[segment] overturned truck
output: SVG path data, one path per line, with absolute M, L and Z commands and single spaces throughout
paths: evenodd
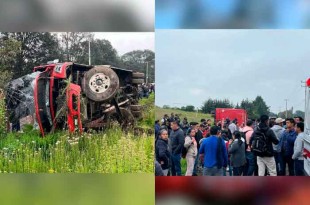
M 32 73 L 12 81 L 7 85 L 6 94 L 6 101 L 8 113 L 8 118 L 12 128 L 16 130 L 20 129 L 20 124 L 30 123 L 40 130 L 43 136 L 48 133 L 56 129 L 67 129 L 71 132 L 77 131 L 82 132 L 83 129 L 98 128 L 103 128 L 116 120 L 122 126 L 130 126 L 134 125 L 135 120 L 142 117 L 141 107 L 138 103 L 138 86 L 144 82 L 144 74 L 130 70 L 122 69 L 106 65 L 91 66 L 69 62 L 63 63 L 52 63 L 45 65 L 35 67 Z

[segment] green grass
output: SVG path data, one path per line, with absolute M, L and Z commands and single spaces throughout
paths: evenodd
M 201 119 L 211 119 L 213 122 L 213 116 L 212 118 L 210 114 L 199 113 L 195 112 L 188 112 L 180 110 L 172 109 L 165 109 L 157 107 L 155 107 L 155 113 L 156 119 L 160 120 L 163 118 L 164 114 L 168 114 L 169 117 L 171 113 L 178 114 L 180 115 L 181 120 L 185 117 L 187 117 L 189 123 L 190 122 L 194 122 L 192 121 L 199 122 L 200 122 Z
M 122 131 L 118 125 L 98 133 L 70 134 L 66 131 L 50 134 L 43 138 L 39 134 L 38 130 L 25 129 L 24 133 L 8 133 L 1 135 L 0 142 L 0 172 L 3 173 L 153 173 L 154 157 L 154 137 L 150 134 L 140 134 L 136 136 L 133 131 Z M 146 109 L 144 113 L 145 120 L 138 122 L 146 127 L 153 129 L 154 117 L 152 120 L 152 126 L 150 126 L 150 120 L 154 114 L 154 109 L 150 105 L 153 98 L 145 100 Z

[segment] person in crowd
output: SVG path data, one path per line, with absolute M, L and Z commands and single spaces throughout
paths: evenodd
M 300 116 L 295 116 L 294 118 L 295 124 L 299 123 L 300 122 L 304 122 L 304 119 Z
M 237 120 L 235 118 L 232 122 L 232 123 L 229 124 L 228 128 L 232 134 L 233 133 L 237 130 L 237 128 L 236 124 Z
M 196 130 L 195 139 L 197 143 L 197 148 L 199 151 L 200 145 L 199 143 L 202 138 L 203 140 L 203 133 L 200 129 L 200 125 L 196 122 L 195 122 L 191 129 L 195 129 Z M 200 167 L 199 160 L 199 156 L 197 153 L 194 166 L 193 175 L 193 176 L 197 176 L 197 170 L 199 165 Z
M 200 122 L 201 124 L 205 124 L 206 126 L 207 122 L 206 119 L 201 119 Z
M 266 147 L 266 149 L 260 150 L 263 152 L 258 152 L 254 151 L 254 153 L 257 157 L 258 172 L 259 176 L 263 176 L 265 175 L 266 167 L 268 171 L 270 176 L 276 176 L 276 167 L 273 150 L 272 143 L 277 144 L 279 143 L 279 141 L 272 130 L 269 127 L 269 117 L 266 115 L 262 115 L 260 118 L 260 122 L 257 128 L 253 133 L 250 140 L 250 144 L 252 145 L 253 140 L 260 139 L 259 141 L 265 143 Z
M 203 159 L 203 164 L 204 166 L 203 171 L 203 175 L 206 176 L 223 176 L 223 169 L 224 167 L 226 170 L 227 165 L 227 158 L 228 158 L 224 140 L 218 136 L 220 133 L 220 128 L 216 126 L 212 126 L 210 130 L 210 132 L 211 136 L 203 140 L 199 150 L 200 157 Z
M 193 174 L 194 167 L 195 163 L 195 161 L 197 154 L 197 142 L 195 138 L 196 133 L 197 133 L 195 129 L 191 129 L 191 130 L 189 135 L 185 137 L 185 141 L 184 146 L 187 150 L 186 156 L 187 168 L 185 176 L 192 176 Z
M 155 123 L 155 141 L 157 141 L 159 136 L 160 128 L 159 120 L 156 120 Z
M 202 137 L 206 137 L 207 133 L 208 133 L 207 128 L 208 127 L 204 124 L 200 124 L 199 129 L 201 131 L 202 135 Z
M 190 126 L 189 122 L 188 122 L 186 117 L 185 116 L 181 124 L 180 125 L 180 126 L 184 133 L 188 133 L 187 132 Z
M 229 141 L 229 146 L 228 153 L 232 156 L 230 157 L 231 165 L 233 168 L 233 176 L 240 176 L 242 175 L 244 170 L 244 166 L 246 162 L 245 153 L 245 144 L 241 139 L 241 134 L 239 131 L 235 131 L 233 134 L 233 139 Z
M 161 130 L 159 136 L 159 138 L 156 143 L 155 148 L 156 161 L 157 161 L 160 163 L 164 176 L 167 176 L 169 169 L 170 154 L 169 150 L 168 141 L 168 134 L 167 130 Z
M 211 127 L 212 123 L 211 119 L 207 119 L 206 123 L 208 127 Z
M 171 159 L 171 170 L 172 176 L 181 176 L 181 159 L 182 149 L 184 146 L 184 134 L 182 130 L 179 126 L 177 122 L 178 121 L 172 121 L 171 124 L 171 128 L 172 130 L 170 134 L 171 150 L 172 148 Z
M 284 121 L 286 121 L 286 129 L 282 134 L 280 138 L 280 145 L 279 145 L 281 148 L 280 167 L 281 166 L 280 170 L 280 174 L 281 176 L 285 176 L 286 175 L 285 171 L 286 169 L 286 165 L 288 165 L 289 175 L 290 176 L 294 176 L 294 162 L 292 158 L 292 157 L 294 150 L 294 145 L 297 135 L 296 131 L 295 130 L 295 122 L 293 118 L 288 118 Z
M 174 113 L 171 113 L 170 118 L 169 117 L 170 122 L 175 121 L 175 117 Z
M 244 175 L 247 176 L 252 176 L 254 173 L 256 166 L 256 157 L 251 150 L 250 141 L 252 135 L 254 131 L 253 126 L 254 128 L 254 124 L 252 120 L 250 118 L 248 121 L 247 119 L 246 125 L 243 130 L 243 132 L 245 136 L 245 146 L 246 146 L 245 150 L 246 161 L 247 161 L 244 172 L 245 172 Z
M 283 127 L 283 123 L 285 120 L 281 118 L 276 118 L 275 123 L 271 129 L 275 134 L 278 140 L 280 141 L 280 137 L 281 137 L 285 129 Z M 280 144 L 277 145 L 273 144 L 274 158 L 275 158 L 276 166 L 277 175 L 280 176 L 281 174 L 281 168 L 280 163 L 281 159 L 281 149 Z
M 269 121 L 269 127 L 272 128 L 275 124 L 275 118 L 270 118 Z
M 180 118 L 178 114 L 175 114 L 175 115 L 174 119 L 180 123 Z
M 298 134 L 294 143 L 294 152 L 292 158 L 294 161 L 294 170 L 295 176 L 304 176 L 304 158 L 302 154 L 303 154 L 303 148 L 304 130 L 304 123 L 302 122 L 298 122 L 296 125 L 296 130 L 297 134 Z
M 161 125 L 166 125 L 166 121 L 167 122 L 169 118 L 167 114 L 164 114 L 163 118 L 161 120 Z
M 228 131 L 226 130 L 222 130 L 221 133 L 220 137 L 224 140 L 225 144 L 225 145 L 227 152 L 228 153 L 229 143 L 230 139 L 233 139 L 231 138 L 229 138 Z M 229 176 L 232 176 L 232 169 L 230 161 L 230 154 L 228 154 L 228 164 L 227 162 L 228 167 L 227 165 L 227 170 L 226 169 L 223 169 L 223 176 L 224 176 L 228 175 L 226 173 L 227 171 L 229 172 Z

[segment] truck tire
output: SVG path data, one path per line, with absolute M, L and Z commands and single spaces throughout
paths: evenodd
M 144 79 L 132 79 L 132 84 L 143 84 L 144 83 Z
M 132 74 L 132 78 L 140 78 L 144 79 L 145 78 L 145 74 L 143 73 L 137 72 Z
M 99 102 L 105 101 L 110 99 L 114 97 L 119 87 L 119 79 L 117 75 L 111 68 L 104 66 L 95 66 L 95 67 L 86 72 L 85 73 L 82 82 L 82 87 L 83 91 L 88 98 L 94 101 Z
M 141 111 L 142 110 L 142 106 L 140 105 L 130 105 L 130 110 L 133 111 Z
M 122 115 L 122 118 L 119 118 L 118 114 L 116 110 L 114 110 L 109 113 L 108 114 L 108 125 L 110 126 L 113 121 L 115 122 L 115 121 L 119 123 L 120 124 L 122 128 L 134 126 L 135 120 L 133 114 L 128 110 L 124 108 L 120 108 L 120 111 Z

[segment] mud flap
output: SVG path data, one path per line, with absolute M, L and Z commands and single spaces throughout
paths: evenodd
M 81 134 L 82 130 L 82 126 L 80 114 L 80 99 L 81 87 L 75 84 L 70 83 L 67 89 L 67 100 L 68 112 L 67 116 L 68 122 L 68 127 L 70 132 L 74 132 L 77 127 L 78 129 Z

